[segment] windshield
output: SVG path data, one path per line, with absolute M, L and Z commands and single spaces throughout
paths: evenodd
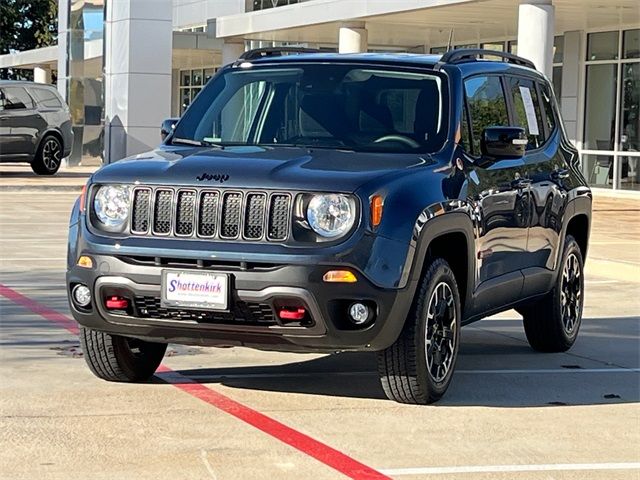
M 358 151 L 411 152 L 433 152 L 440 149 L 446 137 L 446 126 L 442 79 L 439 75 L 339 64 L 296 64 L 295 66 L 232 68 L 214 78 L 198 96 L 176 128 L 171 141 L 175 144 L 226 146 L 230 145 L 293 146 L 321 148 L 339 148 Z

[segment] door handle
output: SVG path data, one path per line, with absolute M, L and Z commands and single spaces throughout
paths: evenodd
M 553 170 L 551 174 L 552 179 L 565 179 L 569 177 L 570 173 L 569 169 L 558 168 L 554 170 Z

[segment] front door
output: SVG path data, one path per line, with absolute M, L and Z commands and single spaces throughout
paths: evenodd
M 499 75 L 482 75 L 471 77 L 465 81 L 466 113 L 470 133 L 467 147 L 469 171 L 468 199 L 474 212 L 476 235 L 476 307 L 484 311 L 512 302 L 520 297 L 523 281 L 521 272 L 526 251 L 530 202 L 529 180 L 525 175 L 524 159 L 501 159 L 491 161 L 481 156 L 480 141 L 484 129 L 491 126 L 509 126 L 509 118 L 503 80 Z

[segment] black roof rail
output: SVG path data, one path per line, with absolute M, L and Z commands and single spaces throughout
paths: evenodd
M 250 50 L 242 54 L 238 59 L 238 61 L 249 61 L 267 57 L 274 57 L 294 54 L 315 53 L 319 53 L 320 50 L 301 47 L 268 47 L 264 48 L 259 48 Z
M 513 54 L 505 52 L 482 49 L 457 49 L 448 51 L 441 56 L 440 63 L 446 63 L 451 64 L 460 63 L 466 61 L 477 60 L 477 57 L 482 56 L 489 56 L 500 57 L 505 62 L 536 69 L 535 65 L 531 61 Z

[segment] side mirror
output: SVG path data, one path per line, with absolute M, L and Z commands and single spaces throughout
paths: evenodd
M 525 130 L 519 127 L 509 127 L 497 126 L 495 127 L 488 127 L 483 130 L 481 141 L 481 149 L 482 155 L 488 157 L 496 159 L 507 158 L 521 158 L 524 156 L 528 142 Z
M 175 127 L 179 120 L 179 118 L 168 118 L 163 121 L 161 125 L 160 133 L 161 139 L 163 143 L 167 136 L 172 133 Z

